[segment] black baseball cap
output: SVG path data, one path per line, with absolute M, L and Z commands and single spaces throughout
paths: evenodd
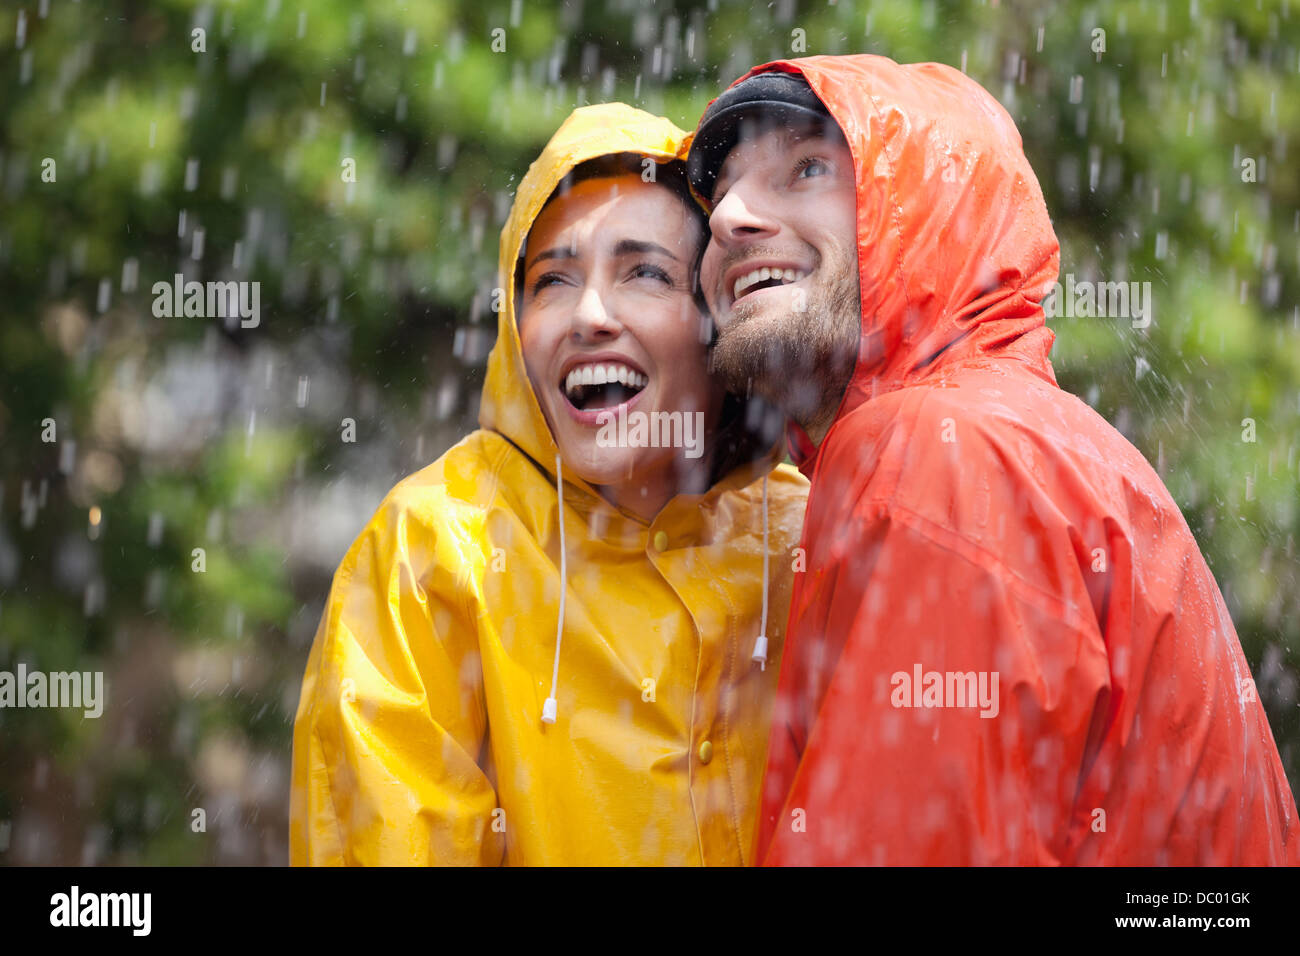
M 830 114 L 802 76 L 786 72 L 768 72 L 755 75 L 727 89 L 710 105 L 700 122 L 687 159 L 687 171 L 690 184 L 703 199 L 709 200 L 719 171 L 727 155 L 740 139 L 742 121 L 761 119 L 764 123 L 825 122 L 831 119 Z

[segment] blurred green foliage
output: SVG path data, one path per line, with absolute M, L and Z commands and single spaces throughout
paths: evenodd
M 0 823 L 9 822 L 7 862 L 284 863 L 290 738 L 301 673 L 334 565 L 386 488 L 472 429 L 492 319 L 496 240 L 515 182 L 573 106 L 620 98 L 692 128 L 709 99 L 751 65 L 796 54 L 868 52 L 959 65 L 989 88 L 1016 117 L 1062 241 L 1062 270 L 1080 279 L 1152 282 L 1156 309 L 1149 329 L 1098 318 L 1057 319 L 1054 360 L 1062 385 L 1088 399 L 1156 464 L 1200 541 L 1229 603 L 1293 785 L 1300 781 L 1300 579 L 1297 462 L 1300 410 L 1300 188 L 1288 150 L 1300 126 L 1300 24 L 1285 3 L 1168 0 L 1072 2 L 738 2 L 448 2 L 225 0 L 212 3 L 36 0 L 0 10 L 0 668 L 105 670 L 110 704 L 99 721 L 68 710 L 0 710 Z M 151 286 L 180 272 L 188 279 L 260 281 L 261 324 L 153 316 Z M 355 419 L 357 443 L 342 441 L 342 419 Z M 343 182 L 344 160 L 355 160 L 356 184 Z M 58 440 L 41 440 L 51 418 Z

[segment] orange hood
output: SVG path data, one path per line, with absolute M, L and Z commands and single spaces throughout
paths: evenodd
M 756 74 L 778 70 L 802 75 L 844 132 L 855 162 L 862 331 L 858 360 L 836 420 L 870 398 L 991 354 L 1018 357 L 1047 382 L 1056 383 L 1048 356 L 1053 340 L 1041 304 L 1058 274 L 1059 248 L 1037 178 L 1025 157 L 1019 132 L 1007 112 L 987 91 L 959 71 L 937 63 L 901 65 L 885 57 L 864 54 L 775 61 L 752 69 L 735 83 Z M 812 450 L 796 426 L 793 434 L 795 450 Z

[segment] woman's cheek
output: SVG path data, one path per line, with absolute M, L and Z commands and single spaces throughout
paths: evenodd
M 521 349 L 524 358 L 525 368 L 535 393 L 540 401 L 545 393 L 545 373 L 549 352 L 545 344 L 536 333 L 536 325 L 527 332 L 521 331 Z

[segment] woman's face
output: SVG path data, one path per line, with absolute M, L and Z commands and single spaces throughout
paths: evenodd
M 528 375 L 566 466 L 627 510 L 651 518 L 676 491 L 681 466 L 707 466 L 703 432 L 714 427 L 724 393 L 708 376 L 702 318 L 692 293 L 694 267 L 703 231 L 678 197 L 667 188 L 629 175 L 583 181 L 549 203 L 535 222 L 527 240 L 519 328 Z

